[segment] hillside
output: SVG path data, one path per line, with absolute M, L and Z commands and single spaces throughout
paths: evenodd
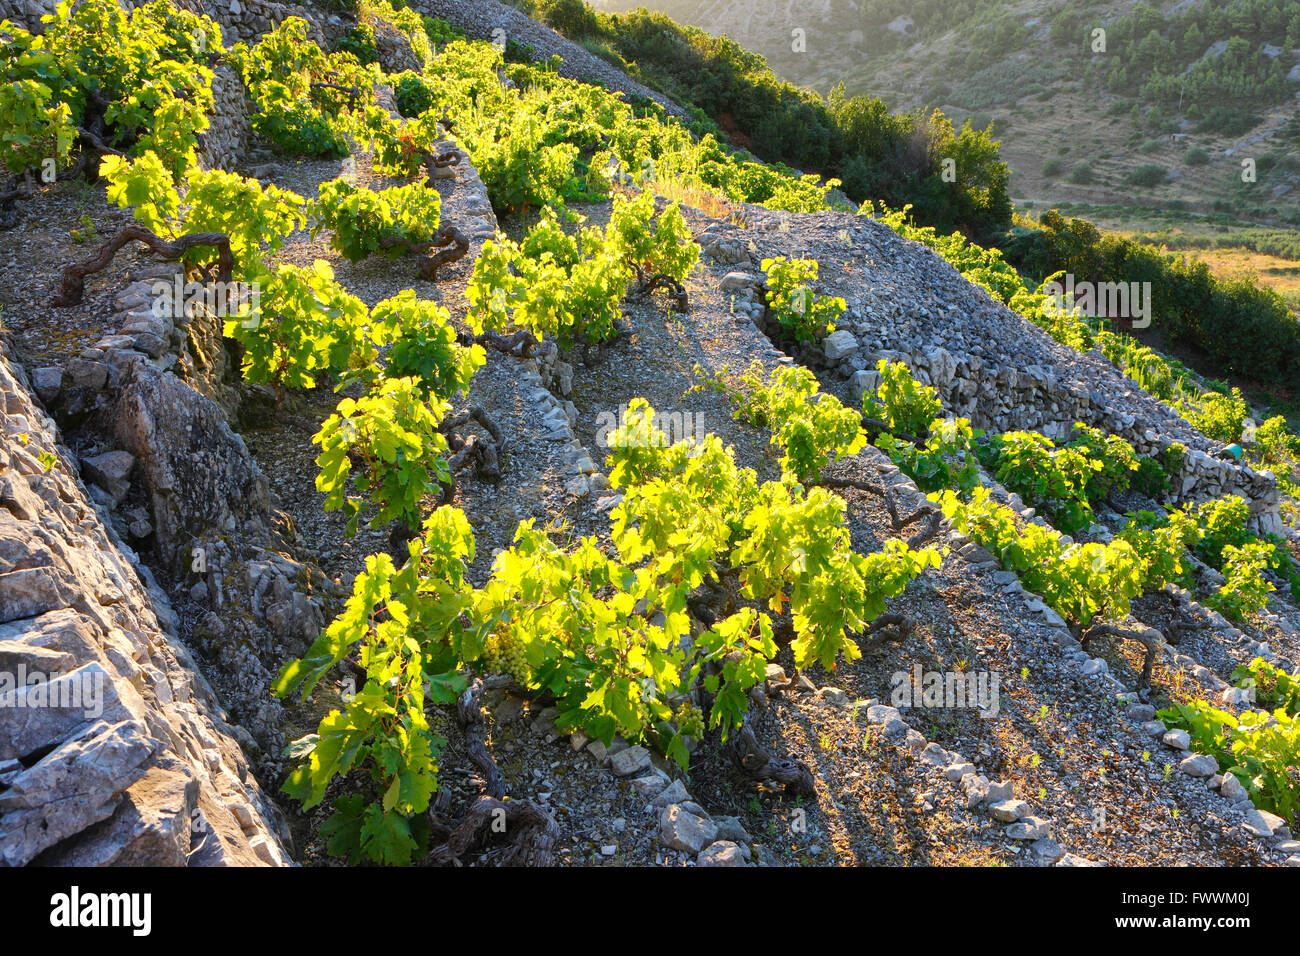
M 1093 311 L 1021 276 L 998 251 L 867 201 L 858 208 L 828 181 L 731 148 L 693 111 L 497 0 L 368 0 L 341 10 L 246 0 L 208 15 L 168 1 L 63 3 L 48 22 L 2 0 L 4 92 L 14 103 L 0 239 L 0 863 L 11 866 L 114 865 L 358 867 L 306 905 L 272 882 L 275 904 L 334 934 L 334 898 L 387 902 L 380 867 L 1253 867 L 1300 867 L 1300 440 L 1279 416 L 1258 420 L 1241 396 L 1134 339 L 1131 310 Z M 1271 360 L 1280 379 L 1298 342 L 1270 300 L 1153 262 L 1197 306 L 1162 312 L 1155 333 Z M 1061 217 L 1019 237 L 1034 267 L 1131 249 L 1089 245 Z M 188 878 L 146 883 L 189 923 Z M 874 167 L 932 189 L 930 156 Z M 916 131 L 860 101 L 859 133 Z M 107 698 L 30 705 L 51 688 L 105 687 Z M 373 942 L 400 918 L 364 914 Z M 51 902 L 37 875 L 20 897 Z M 931 207 L 947 217 L 960 201 L 940 194 Z
M 1012 173 L 1012 196 L 1038 205 L 1122 203 L 1206 213 L 1217 211 L 1263 222 L 1300 222 L 1297 129 L 1293 122 L 1300 79 L 1300 3 L 1245 0 L 1205 5 L 1180 0 L 1157 5 L 1033 0 L 1008 4 L 979 0 L 955 4 L 906 4 L 849 0 L 800 0 L 758 5 L 738 0 L 602 0 L 595 8 L 619 14 L 642 6 L 715 34 L 724 34 L 765 57 L 781 77 L 826 94 L 842 82 L 849 93 L 880 96 L 894 108 L 938 107 L 957 121 L 992 122 Z M 1253 184 L 1240 181 L 1242 158 L 1254 158 L 1261 171 Z M 1214 10 L 1218 19 L 1203 26 L 1187 19 L 1199 10 Z M 1106 52 L 1093 52 L 1093 29 L 1106 29 Z M 1163 184 L 1147 185 L 1155 166 L 1163 169 Z M 1257 90 L 1241 78 L 1271 79 Z

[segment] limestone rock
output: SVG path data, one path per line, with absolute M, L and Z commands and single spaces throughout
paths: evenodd
M 651 754 L 645 747 L 635 746 L 611 755 L 611 768 L 617 776 L 625 777 L 642 772 L 651 766 Z
M 109 451 L 90 458 L 83 459 L 81 463 L 84 475 L 109 494 L 117 505 L 125 499 L 130 487 L 130 475 L 135 463 L 135 457 L 124 451 Z
M 856 352 L 859 348 L 859 342 L 852 333 L 846 330 L 838 330 L 825 337 L 822 342 L 823 353 L 828 360 L 835 361 Z
M 664 844 L 672 848 L 693 854 L 697 853 L 716 838 L 717 828 L 714 823 L 686 809 L 680 804 L 673 804 L 663 808 L 660 815 L 660 838 Z
M 1185 758 L 1181 761 L 1179 766 L 1182 771 L 1190 776 L 1195 777 L 1208 778 L 1218 770 L 1217 762 L 1213 756 L 1200 754 L 1196 754 Z
M 709 867 L 743 867 L 748 865 L 740 848 L 736 843 L 728 840 L 718 840 L 710 845 L 700 852 L 697 858 L 697 865 Z

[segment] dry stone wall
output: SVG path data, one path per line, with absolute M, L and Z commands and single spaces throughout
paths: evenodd
M 289 861 L 280 836 L 287 833 L 276 809 L 265 799 L 238 741 L 253 742 L 233 727 L 178 636 L 176 616 L 149 571 L 92 503 L 54 424 L 34 400 L 24 373 L 0 350 L 0 393 L 5 413 L 0 445 L 0 865 L 283 865 Z
M 203 134 L 198 159 L 203 168 L 233 170 L 246 150 L 251 132 L 248 104 L 242 79 L 232 67 L 223 63 L 216 68 L 213 83 L 214 104 L 209 127 Z

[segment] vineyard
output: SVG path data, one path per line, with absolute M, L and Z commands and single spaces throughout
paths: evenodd
M 2 22 L 5 116 L 3 363 L 18 369 L 7 406 L 6 458 L 34 489 L 60 486 L 35 505 L 0 483 L 9 526 L 80 496 L 155 607 L 156 624 L 221 707 L 215 731 L 250 769 L 183 811 L 195 853 L 219 814 L 257 861 L 311 865 L 1300 865 L 1300 442 L 1280 417 L 1258 420 L 1243 398 L 1024 280 L 1000 255 L 870 201 L 854 209 L 830 180 L 755 161 L 656 102 L 564 76 L 560 64 L 388 0 L 362 0 L 352 17 L 281 8 L 265 29 L 243 32 L 161 0 L 124 10 L 111 0 L 64 1 L 43 24 Z M 14 823 L 44 764 L 89 732 L 60 724 L 38 743 L 0 750 L 0 859 L 23 864 L 91 853 L 84 826 L 53 837 Z M 61 593 L 18 601 L 24 574 L 59 562 L 8 545 L 39 534 L 0 526 L 0 624 L 23 626 L 80 605 Z M 174 701 L 149 662 L 104 640 L 103 659 L 148 709 Z M 5 635 L 0 662 L 73 652 Z M 132 781 L 114 781 L 105 818 L 115 821 Z

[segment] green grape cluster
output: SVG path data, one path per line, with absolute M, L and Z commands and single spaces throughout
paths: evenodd
M 525 687 L 533 680 L 533 671 L 529 665 L 524 644 L 517 640 L 512 640 L 509 634 L 491 634 L 484 643 L 483 658 L 489 669 L 506 674 Z
M 684 737 L 697 740 L 703 737 L 705 727 L 704 714 L 698 705 L 689 699 L 678 705 L 674 712 L 674 720 L 680 733 Z

